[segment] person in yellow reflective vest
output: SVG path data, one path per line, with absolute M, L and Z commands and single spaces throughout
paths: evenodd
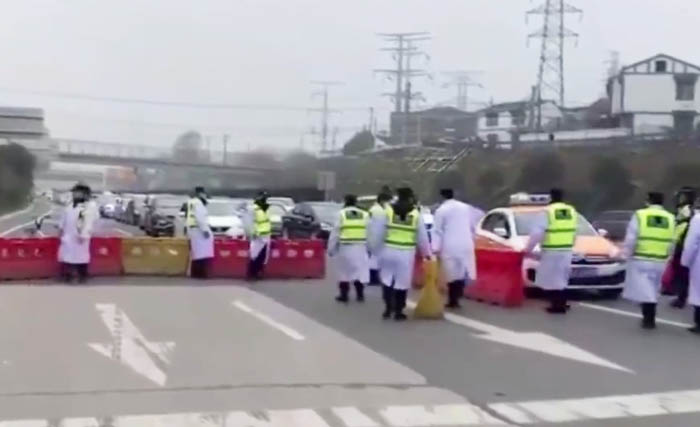
M 214 255 L 214 239 L 209 225 L 207 205 L 207 195 L 204 187 L 196 187 L 194 192 L 195 196 L 190 199 L 187 203 L 186 221 L 187 233 L 190 243 L 190 256 L 191 260 L 190 271 L 191 278 L 204 279 L 208 277 L 209 264 Z
M 420 213 L 416 208 L 416 202 L 411 188 L 399 188 L 397 192 L 398 200 L 391 206 L 386 215 L 373 222 L 368 237 L 372 253 L 379 253 L 380 276 L 383 286 L 383 298 L 386 307 L 382 316 L 386 320 L 393 315 L 395 320 L 400 321 L 407 319 L 403 311 L 406 304 L 407 294 L 412 282 L 416 250 L 417 248 L 424 257 L 433 258 L 428 233 Z
M 641 304 L 642 318 L 642 327 L 646 329 L 655 329 L 656 307 L 663 274 L 673 245 L 675 226 L 675 217 L 663 208 L 664 197 L 662 193 L 652 192 L 648 195 L 648 206 L 635 212 L 628 225 L 622 251 L 623 258 L 627 259 L 627 268 L 623 294 L 624 298 Z
M 566 289 L 568 285 L 571 268 L 573 249 L 575 244 L 578 224 L 578 213 L 574 207 L 564 202 L 564 190 L 554 187 L 550 192 L 550 202 L 541 218 L 531 232 L 525 251 L 531 254 L 536 253 L 536 248 L 539 244 L 539 264 L 536 271 L 535 286 L 545 290 L 550 301 L 550 306 L 546 308 L 547 312 L 555 314 L 565 314 L 569 307 L 566 300 Z
M 672 292 L 677 296 L 671 303 L 671 307 L 677 308 L 681 309 L 685 307 L 688 297 L 689 275 L 688 268 L 684 267 L 680 262 L 682 251 L 687 234 L 690 221 L 694 215 L 693 207 L 696 197 L 695 188 L 684 186 L 676 194 L 676 226 L 674 240 L 674 248 L 672 257 L 670 262 L 672 270 L 671 283 Z
M 393 197 L 390 189 L 386 186 L 382 188 L 377 197 L 376 203 L 369 209 L 370 218 L 370 222 L 377 221 L 378 218 L 385 217 L 387 213 L 387 209 L 392 198 Z M 369 285 L 381 285 L 381 281 L 379 275 L 379 258 L 378 254 L 370 253 L 369 264 Z
M 256 280 L 261 278 L 269 258 L 269 249 L 272 231 L 272 226 L 268 212 L 269 204 L 266 202 L 269 196 L 267 192 L 261 191 L 254 201 L 253 207 L 248 213 L 245 219 L 246 230 L 250 241 L 250 256 L 247 273 L 248 280 Z
M 343 303 L 349 302 L 350 282 L 354 285 L 357 301 L 364 302 L 364 286 L 369 282 L 369 259 L 367 247 L 367 229 L 369 214 L 357 207 L 357 197 L 353 195 L 345 195 L 345 207 L 339 212 L 337 220 L 330 234 L 328 242 L 328 253 L 336 262 L 336 268 L 339 284 L 339 294 L 336 300 Z

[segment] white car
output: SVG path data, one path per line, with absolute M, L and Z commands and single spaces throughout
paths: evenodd
M 208 203 L 207 208 L 209 216 L 209 224 L 213 234 L 216 236 L 224 236 L 232 238 L 240 238 L 245 237 L 245 231 L 242 219 L 241 206 L 241 202 L 230 199 L 211 199 Z

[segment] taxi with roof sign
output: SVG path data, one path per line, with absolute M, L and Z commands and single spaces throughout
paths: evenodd
M 619 260 L 619 248 L 597 231 L 584 216 L 579 214 L 576 242 L 573 251 L 572 267 L 568 289 L 579 289 L 594 290 L 606 296 L 617 297 L 621 293 L 625 278 L 625 264 Z M 523 251 L 534 228 L 546 213 L 545 207 L 551 202 L 548 194 L 536 194 L 519 193 L 511 195 L 509 206 L 494 209 L 486 213 L 477 226 L 476 248 L 485 248 L 510 249 L 517 251 Z M 534 257 L 526 257 L 523 263 L 523 276 L 527 287 L 534 286 L 538 262 Z

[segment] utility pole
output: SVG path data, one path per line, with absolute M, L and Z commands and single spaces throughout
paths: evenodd
M 526 17 L 533 15 L 543 15 L 543 25 L 541 29 L 529 34 L 528 39 L 535 38 L 541 38 L 541 45 L 537 84 L 537 129 L 542 130 L 542 100 L 550 99 L 558 102 L 560 108 L 565 107 L 565 88 L 564 55 L 565 42 L 567 38 L 577 38 L 578 34 L 566 28 L 565 23 L 565 15 L 570 14 L 577 14 L 582 17 L 583 11 L 567 3 L 563 0 L 544 0 L 543 4 L 527 12 Z
M 457 94 L 455 100 L 455 104 L 457 108 L 464 111 L 468 111 L 469 103 L 469 87 L 476 87 L 483 88 L 483 85 L 473 80 L 472 75 L 478 73 L 482 71 L 459 70 L 458 71 L 446 72 L 442 73 L 451 78 L 449 82 L 442 86 L 447 87 L 454 86 L 457 90 Z
M 321 89 L 313 92 L 312 96 L 322 96 L 322 106 L 319 108 L 310 109 L 309 111 L 318 112 L 321 114 L 321 152 L 322 154 L 327 152 L 329 147 L 329 122 L 330 114 L 337 112 L 329 108 L 329 87 L 334 86 L 342 85 L 342 82 L 330 81 L 314 81 L 310 83 L 321 87 Z
M 229 134 L 224 134 L 223 137 L 223 148 L 222 165 L 226 166 L 227 162 L 228 144 L 229 138 Z
M 410 77 L 426 76 L 429 74 L 424 70 L 411 68 L 411 58 L 417 56 L 423 56 L 427 57 L 427 55 L 415 45 L 417 42 L 431 39 L 430 34 L 426 32 L 414 32 L 410 33 L 381 33 L 377 35 L 385 40 L 390 45 L 379 50 L 389 52 L 391 52 L 397 68 L 383 69 L 374 69 L 375 73 L 384 74 L 391 80 L 395 80 L 395 92 L 383 94 L 392 98 L 394 103 L 394 113 L 401 113 L 405 102 L 406 93 L 404 90 L 404 82 L 410 81 Z

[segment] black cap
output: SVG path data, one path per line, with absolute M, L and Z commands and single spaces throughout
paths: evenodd
M 202 186 L 197 186 L 197 188 L 196 186 L 194 190 L 196 194 L 197 193 L 205 192 L 205 188 Z
M 454 190 L 450 188 L 444 188 L 440 190 L 440 194 L 443 198 L 447 199 L 451 199 L 454 198 Z
M 664 202 L 664 194 L 660 192 L 649 192 L 648 195 L 648 199 L 649 203 L 653 204 L 662 205 Z
M 353 194 L 348 194 L 344 196 L 344 201 L 346 206 L 355 206 L 357 203 L 357 196 Z
M 396 190 L 397 195 L 400 200 L 407 200 L 413 198 L 414 196 L 413 190 L 409 187 L 401 187 Z
M 560 188 L 552 188 L 549 193 L 550 195 L 551 201 L 555 202 L 559 202 L 563 201 L 564 197 L 564 192 L 565 191 Z
M 84 192 L 88 194 L 92 193 L 90 188 L 87 184 L 80 182 L 79 182 L 75 184 L 71 190 L 73 192 Z

